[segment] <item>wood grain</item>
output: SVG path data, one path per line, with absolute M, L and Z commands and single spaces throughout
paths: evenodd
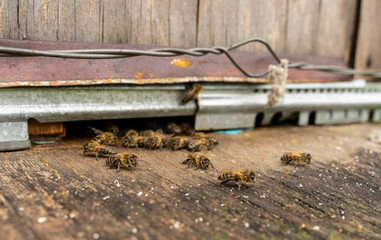
M 357 8 L 355 0 L 333 0 L 239 0 L 235 1 L 225 0 L 212 1 L 208 0 L 189 0 L 185 1 L 155 0 L 64 0 L 3 0 L 0 4 L 0 37 L 14 39 L 120 43 L 188 47 L 209 47 L 217 45 L 226 46 L 253 37 L 259 37 L 268 41 L 278 53 L 283 53 L 347 57 L 351 47 L 354 28 L 355 12 Z M 264 52 L 266 50 L 261 46 L 253 44 L 240 50 Z
M 140 159 L 137 167 L 130 170 L 123 169 L 119 172 L 106 166 L 104 157 L 96 161 L 93 157 L 83 156 L 82 146 L 94 136 L 78 135 L 50 145 L 35 145 L 29 150 L 0 153 L 0 231 L 2 240 L 23 239 L 27 240 L 84 239 L 276 239 L 380 239 L 381 207 L 379 188 L 381 169 L 380 145 L 371 143 L 366 139 L 372 132 L 381 130 L 379 126 L 364 124 L 342 126 L 284 127 L 260 128 L 253 131 L 245 131 L 237 135 L 213 134 L 220 141 L 215 149 L 206 153 L 217 170 L 196 170 L 180 163 L 189 155 L 184 151 L 128 149 L 119 146 L 111 147 L 117 151 L 127 151 L 136 154 Z M 224 169 L 246 169 L 256 170 L 257 174 L 256 185 L 250 184 L 238 191 L 235 183 L 220 186 L 217 176 Z M 314 156 L 310 168 L 283 165 L 279 158 L 285 149 L 306 149 Z
M 381 21 L 381 1 L 375 0 L 362 0 L 361 12 L 359 34 L 357 47 L 356 51 L 355 66 L 358 69 L 381 69 L 381 29 L 379 25 Z

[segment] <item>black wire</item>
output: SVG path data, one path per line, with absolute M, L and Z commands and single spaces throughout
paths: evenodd
M 201 48 L 184 49 L 174 48 L 162 48 L 147 50 L 114 49 L 91 49 L 69 50 L 54 50 L 44 51 L 19 48 L 3 47 L 0 46 L 0 56 L 11 57 L 15 57 L 26 56 L 31 57 L 38 56 L 64 58 L 83 59 L 106 59 L 125 58 L 141 56 L 162 57 L 169 57 L 187 55 L 198 57 L 208 54 L 213 54 L 218 55 L 222 54 L 226 55 L 233 65 L 247 77 L 256 78 L 264 77 L 270 72 L 269 70 L 256 74 L 252 74 L 246 71 L 234 58 L 229 52 L 250 43 L 259 43 L 265 46 L 266 48 L 278 64 L 280 64 L 280 59 L 272 48 L 265 40 L 258 38 L 252 38 L 236 44 L 235 44 L 228 48 L 223 47 Z M 314 70 L 346 75 L 360 75 L 381 78 L 381 72 L 368 70 L 356 70 L 355 69 L 332 66 L 312 65 L 307 63 L 290 63 L 288 68 L 294 68 L 300 70 Z

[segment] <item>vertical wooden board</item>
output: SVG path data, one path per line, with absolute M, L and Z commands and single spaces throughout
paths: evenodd
M 129 3 L 130 8 L 129 12 L 130 16 L 130 23 L 129 42 L 133 44 L 165 45 L 169 45 L 169 0 L 158 1 L 152 0 L 143 0 L 139 2 L 131 0 L 130 5 Z
M 75 0 L 76 20 L 75 24 L 76 34 L 76 41 L 91 42 L 100 42 L 102 39 L 102 20 L 101 22 L 102 17 L 101 13 L 102 9 L 101 10 L 103 0 Z
M 18 37 L 17 13 L 17 5 L 18 5 L 17 1 L 11 0 L 4 0 L 0 1 L 0 37 L 14 39 Z
M 33 12 L 33 16 L 29 17 L 33 18 L 33 24 L 30 30 L 28 24 L 29 35 L 28 39 L 33 40 L 57 40 L 58 26 L 58 0 L 34 0 L 32 5 L 33 5 Z
M 198 25 L 197 34 L 197 46 L 206 47 L 216 46 L 217 45 L 222 46 L 226 46 L 235 42 L 237 38 L 237 21 L 238 5 L 236 2 L 227 0 L 209 1 L 211 0 L 200 0 L 199 7 Z M 249 29 L 243 29 L 246 31 Z
M 76 8 L 75 4 L 76 0 L 66 0 L 62 1 L 63 0 L 59 1 L 58 10 L 58 33 L 57 40 L 60 41 L 75 41 L 76 39 Z
M 287 8 L 287 29 L 286 52 L 294 54 L 311 54 L 316 44 L 319 15 L 319 8 L 320 0 L 289 0 Z
M 114 43 L 127 43 L 128 39 L 126 29 L 127 31 L 126 12 L 126 0 L 110 0 L 102 2 L 103 6 L 102 18 L 103 32 L 103 42 Z
M 218 1 L 214 1 L 200 0 L 199 12 L 197 46 L 208 47 L 218 45 L 227 46 L 254 37 L 262 38 L 270 42 L 274 49 L 279 51 L 283 51 L 285 45 L 286 17 L 286 1 L 278 0 L 250 0 L 230 1 L 226 0 Z M 262 46 L 252 44 L 240 49 L 250 51 L 266 51 Z
M 15 39 L 28 39 L 28 20 L 33 21 L 32 17 L 33 9 L 32 11 L 33 6 L 32 1 L 28 0 L 18 0 L 18 12 L 19 12 L 17 17 L 18 29 L 18 37 Z
M 169 45 L 171 46 L 184 47 L 188 48 L 195 47 L 196 43 L 197 4 L 197 0 L 189 0 L 185 1 L 169 1 L 170 6 L 169 9 Z
M 355 61 L 355 67 L 358 69 L 381 69 L 381 30 L 380 26 L 381 20 L 381 1 L 377 0 L 363 0 L 362 2 L 360 20 L 359 33 Z
M 321 8 L 319 12 L 319 19 L 316 45 L 313 51 L 315 55 L 345 56 L 345 58 L 348 62 L 351 49 L 355 25 L 357 2 L 356 0 L 338 0 L 334 1 L 328 0 L 321 0 Z
M 259 37 L 269 42 L 273 49 L 278 52 L 284 52 L 286 41 L 285 37 L 286 33 L 286 14 L 287 2 L 282 0 L 258 0 L 254 1 L 239 1 L 239 9 L 237 19 L 237 31 L 239 38 L 237 41 L 242 41 L 249 38 Z M 267 51 L 263 46 L 258 44 L 254 45 L 253 44 L 243 48 L 241 50 L 263 52 Z

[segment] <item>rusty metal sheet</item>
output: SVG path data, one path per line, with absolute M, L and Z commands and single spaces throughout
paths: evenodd
M 167 84 L 203 81 L 208 82 L 232 82 L 265 83 L 268 79 L 260 78 L 255 79 L 246 77 L 223 55 L 209 55 L 201 57 L 184 56 L 176 57 L 151 57 L 145 56 L 120 59 L 89 60 L 85 59 L 69 59 L 38 57 L 0 57 L 0 87 L 35 86 L 65 86 L 111 84 Z M 38 50 L 61 50 L 84 49 L 149 49 L 154 47 L 150 46 L 119 44 L 63 42 L 33 41 L 0 39 L 0 46 L 23 48 Z M 267 70 L 269 64 L 276 64 L 270 55 L 235 51 L 233 55 L 243 67 L 253 74 Z M 320 82 L 346 80 L 349 77 L 315 71 L 300 71 L 289 69 L 289 82 Z M 285 55 L 281 58 L 286 58 L 294 62 L 299 61 L 308 62 L 314 64 L 345 66 L 344 60 L 340 58 L 308 56 L 291 56 Z

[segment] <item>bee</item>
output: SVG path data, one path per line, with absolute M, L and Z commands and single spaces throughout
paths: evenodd
M 293 152 L 289 151 L 291 152 L 286 152 L 282 155 L 281 160 L 284 164 L 291 164 L 296 166 L 294 167 L 303 165 L 305 166 L 309 166 L 312 157 L 311 154 L 304 152 Z
M 198 83 L 193 83 L 191 87 L 186 90 L 182 98 L 182 102 L 185 103 L 187 103 L 197 98 L 197 96 L 201 93 L 202 89 L 202 84 Z
M 173 122 L 171 122 L 167 124 L 166 128 L 166 132 L 173 134 L 178 135 L 182 133 L 182 129 L 177 124 Z
M 115 136 L 118 135 L 119 131 L 119 129 L 118 125 L 113 122 L 107 122 L 107 125 L 106 123 L 105 128 L 106 132 L 110 132 L 114 134 Z
M 206 142 L 207 140 L 209 146 L 212 148 L 216 145 L 218 144 L 218 142 L 217 138 L 210 136 L 204 135 L 206 134 L 202 132 L 198 132 L 194 134 L 195 139 L 206 139 Z
M 184 162 L 183 160 L 183 164 L 188 164 L 188 168 L 189 167 L 192 165 L 193 165 L 197 168 L 196 169 L 200 168 L 206 170 L 211 166 L 213 169 L 214 167 L 210 160 L 206 155 L 198 153 L 194 154 L 190 154 Z
M 90 140 L 90 142 L 94 142 L 99 144 L 100 145 L 114 145 L 116 144 L 117 136 L 110 132 L 104 132 L 100 130 L 90 127 L 88 127 L 92 129 L 97 136 Z
M 140 132 L 140 136 L 150 137 L 155 135 L 155 131 L 151 130 L 143 130 L 141 131 Z
M 181 128 L 182 135 L 183 134 L 189 136 L 193 136 L 195 133 L 195 129 L 190 126 L 190 125 L 186 123 L 182 123 L 182 125 L 181 123 L 179 127 Z
M 209 145 L 209 142 L 205 139 L 193 139 L 191 140 L 187 140 L 187 149 L 192 152 L 198 152 L 205 148 L 209 150 L 213 148 Z
M 106 161 L 106 165 L 111 168 L 113 167 L 117 167 L 118 168 L 117 173 L 120 169 L 120 167 L 124 167 L 130 169 L 134 166 L 136 167 L 138 158 L 136 155 L 128 153 L 119 153 L 117 154 L 109 157 Z
M 173 137 L 167 141 L 167 146 L 168 146 L 170 150 L 177 150 L 182 149 L 187 147 L 187 140 L 182 137 L 178 136 L 174 137 Z
M 256 177 L 254 172 L 253 171 L 243 170 L 237 171 L 233 170 L 229 170 L 222 173 L 218 178 L 221 182 L 219 183 L 223 184 L 232 181 L 236 182 L 238 185 L 238 191 L 240 191 L 241 187 L 241 186 L 245 186 L 244 183 L 251 182 L 254 184 L 255 184 Z
M 159 148 L 162 149 L 165 145 L 166 147 L 166 141 L 167 143 L 165 136 L 161 135 L 155 133 L 155 134 L 150 137 L 146 140 L 146 147 L 150 149 L 150 150 L 153 149 Z
M 134 147 L 138 149 L 140 147 L 144 147 L 146 144 L 147 137 L 135 135 L 132 135 L 124 137 L 123 142 L 123 146 L 127 147 Z
M 116 154 L 116 152 L 112 150 L 112 149 L 108 147 L 95 142 L 89 142 L 84 145 L 84 152 L 83 150 L 84 155 L 91 156 L 95 156 L 98 161 L 98 156 L 107 156 Z

